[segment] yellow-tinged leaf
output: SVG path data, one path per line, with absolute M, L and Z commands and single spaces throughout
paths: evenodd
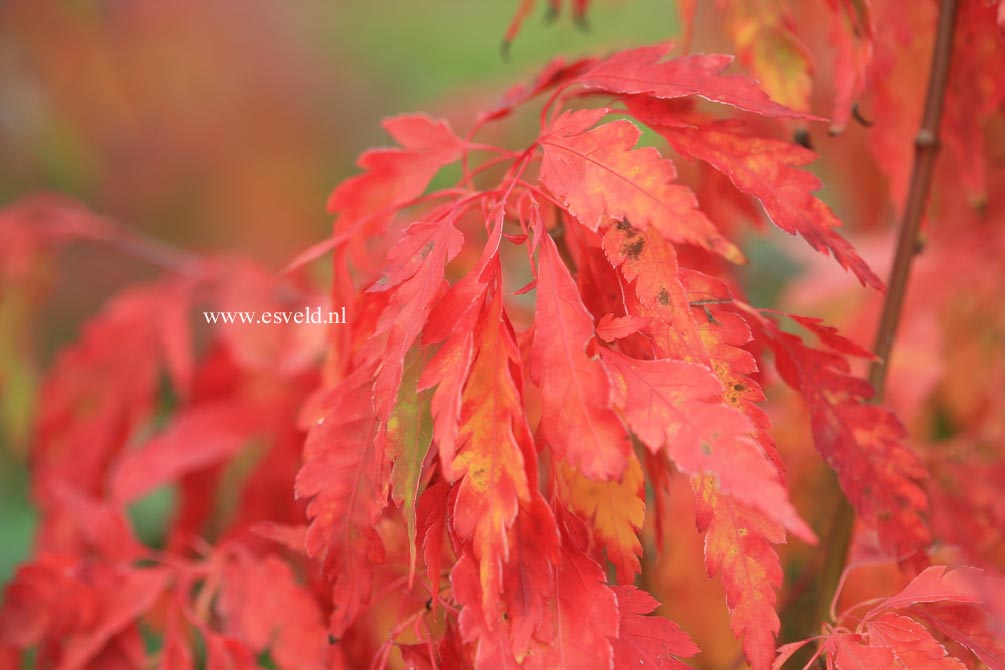
M 591 525 L 595 540 L 605 548 L 607 556 L 616 568 L 618 581 L 623 584 L 631 584 L 640 569 L 639 557 L 643 554 L 638 535 L 644 521 L 645 511 L 644 488 L 644 474 L 637 458 L 632 454 L 628 459 L 624 474 L 620 481 L 598 481 L 587 478 L 576 469 L 560 461 L 559 495 L 574 511 Z
M 699 531 L 705 531 L 705 548 L 706 566 L 710 576 L 721 573 L 731 617 L 731 627 L 736 637 L 742 637 L 744 652 L 753 670 L 766 670 L 770 668 L 775 654 L 775 640 L 780 624 L 775 608 L 776 590 L 781 584 L 783 576 L 778 556 L 771 544 L 785 542 L 784 529 L 757 510 L 747 507 L 719 492 L 714 478 L 707 477 L 692 477 Z
M 723 18 L 725 28 L 734 44 L 740 60 L 749 68 L 773 101 L 799 111 L 808 111 L 812 85 L 812 65 L 810 53 L 793 31 L 790 13 L 784 0 L 761 0 L 754 2 L 735 0 L 718 0 L 718 6 Z
M 499 582 L 501 567 L 509 555 L 508 535 L 519 508 L 519 500 L 529 500 L 529 489 L 520 442 L 530 438 L 512 368 L 519 360 L 519 352 L 502 308 L 498 260 L 489 267 L 495 272 L 494 280 L 488 286 L 474 335 L 476 351 L 462 396 L 461 421 L 458 433 L 458 450 L 451 461 L 443 463 L 444 474 L 451 481 L 461 480 L 453 515 L 453 528 L 461 538 L 472 541 L 475 555 L 479 562 L 484 612 L 494 612 L 501 586 Z

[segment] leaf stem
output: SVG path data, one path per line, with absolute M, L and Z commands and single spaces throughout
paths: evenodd
M 957 10 L 956 0 L 941 0 L 934 49 L 921 125 L 915 140 L 915 154 L 908 194 L 899 229 L 895 258 L 888 280 L 888 287 L 874 345 L 875 359 L 871 365 L 868 378 L 875 392 L 872 402 L 881 403 L 885 395 L 888 366 L 906 295 L 910 273 L 914 258 L 919 251 L 919 230 L 926 209 L 940 143 L 939 133 L 952 54 Z M 856 512 L 846 498 L 842 496 L 832 524 L 813 622 L 826 621 L 845 566 Z

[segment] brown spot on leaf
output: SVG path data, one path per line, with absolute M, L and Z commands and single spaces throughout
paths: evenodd
M 641 254 L 645 244 L 644 239 L 640 238 L 631 242 L 626 242 L 623 246 L 622 251 L 624 255 L 633 260 L 637 259 Z
M 661 288 L 658 294 L 657 299 L 658 303 L 664 306 L 669 305 L 670 301 L 670 297 L 668 292 L 666 288 Z

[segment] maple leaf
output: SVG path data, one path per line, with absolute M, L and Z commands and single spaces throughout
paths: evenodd
M 685 670 L 688 666 L 679 660 L 697 654 L 700 649 L 677 624 L 659 615 L 649 616 L 660 604 L 650 595 L 632 585 L 614 587 L 620 618 L 618 637 L 614 644 L 614 668 L 663 668 L 667 670 Z
M 612 641 L 617 638 L 620 623 L 617 598 L 614 591 L 605 584 L 603 568 L 583 551 L 585 540 L 585 530 L 579 521 L 567 517 L 564 522 L 564 532 L 561 557 L 558 567 L 552 600 L 555 619 L 555 635 L 552 644 L 545 652 L 543 660 L 545 667 L 606 670 L 612 667 L 613 657 Z
M 133 629 L 139 619 L 151 609 L 168 584 L 170 572 L 162 567 L 136 568 L 98 563 L 86 566 L 64 556 L 47 555 L 40 558 L 38 562 L 22 567 L 6 589 L 4 604 L 0 612 L 0 643 L 23 649 L 38 645 L 44 650 L 39 661 L 57 670 L 96 669 L 103 664 L 97 662 L 120 634 Z
M 1005 55 L 1005 41 L 999 28 L 995 24 L 995 10 L 989 3 L 961 2 L 957 18 L 958 29 L 965 38 L 954 40 L 946 93 L 946 108 L 941 130 L 948 152 L 954 157 L 960 179 L 971 203 L 980 204 L 987 200 L 988 161 L 984 154 L 985 136 L 982 130 L 999 111 L 1005 100 L 1005 79 L 996 71 Z M 999 17 L 1003 10 L 998 7 Z
M 448 498 L 452 488 L 445 481 L 438 481 L 427 487 L 419 497 L 416 507 L 416 521 L 417 533 L 422 539 L 423 557 L 431 593 L 438 594 L 441 578 L 441 566 L 443 559 L 443 547 L 448 510 Z M 434 597 L 431 607 L 434 612 L 438 606 L 439 597 Z
M 331 628 L 333 636 L 340 637 L 353 621 L 370 594 L 375 566 L 383 562 L 385 554 L 383 544 L 374 527 L 385 506 L 388 485 L 383 476 L 384 467 L 375 453 L 376 424 L 371 397 L 372 368 L 361 367 L 326 394 L 320 417 L 310 430 L 304 447 L 304 463 L 297 475 L 295 489 L 298 497 L 311 499 L 307 507 L 307 514 L 311 520 L 306 537 L 307 553 L 323 560 L 325 574 L 333 581 Z
M 809 51 L 795 33 L 791 13 L 785 3 L 780 0 L 771 0 L 754 4 L 730 0 L 718 0 L 716 4 L 723 17 L 724 27 L 736 48 L 739 58 L 751 71 L 772 100 L 797 111 L 808 111 L 812 86 L 812 60 Z
M 919 603 L 950 601 L 960 603 L 983 603 L 984 597 L 981 586 L 983 570 L 969 567 L 962 567 L 951 570 L 944 566 L 932 566 L 925 569 L 898 593 L 884 600 L 873 611 L 881 609 L 896 609 Z
M 750 328 L 739 315 L 721 310 L 719 306 L 730 302 L 733 298 L 725 285 L 701 274 L 681 268 L 673 245 L 649 231 L 639 231 L 626 221 L 607 229 L 603 242 L 605 254 L 633 285 L 641 306 L 640 313 L 652 317 L 648 329 L 653 339 L 657 356 L 708 366 L 721 381 L 725 402 L 743 412 L 754 428 L 754 437 L 772 463 L 782 472 L 782 465 L 770 433 L 770 420 L 756 403 L 764 399 L 760 386 L 751 376 L 757 369 L 756 360 L 742 347 L 751 340 Z
M 223 400 L 198 405 L 177 415 L 167 429 L 137 449 L 126 452 L 118 461 L 114 471 L 111 486 L 113 497 L 122 504 L 133 502 L 158 487 L 176 480 L 184 473 L 220 462 L 239 451 L 263 425 L 263 419 L 270 407 L 257 407 L 248 403 Z
M 296 583 L 290 567 L 276 556 L 270 555 L 260 558 L 239 550 L 227 563 L 221 576 L 221 587 L 216 607 L 226 633 L 243 642 L 258 655 L 268 649 L 271 657 L 282 668 L 292 670 L 313 670 L 323 666 L 326 655 L 326 632 L 321 609 L 311 593 Z
M 828 637 L 824 647 L 836 669 L 841 670 L 858 670 L 866 668 L 892 668 L 896 659 L 894 653 L 888 648 L 869 645 L 861 634 L 853 633 L 838 633 Z
M 522 410 L 519 391 L 514 382 L 511 368 L 518 368 L 519 354 L 503 312 L 499 283 L 494 283 L 491 296 L 487 296 L 475 332 L 477 351 L 471 365 L 470 376 L 464 385 L 457 453 L 453 458 L 440 461 L 448 481 L 460 480 L 453 516 L 452 526 L 460 538 L 473 541 L 475 557 L 479 560 L 485 611 L 490 612 L 500 589 L 500 568 L 509 555 L 508 531 L 515 519 L 520 501 L 529 499 L 529 489 L 520 442 L 530 442 L 530 434 Z
M 463 641 L 467 643 L 477 643 L 473 655 L 473 667 L 477 670 L 489 670 L 493 668 L 500 668 L 504 670 L 515 670 L 519 667 L 510 648 L 507 625 L 499 623 L 486 623 L 494 620 L 498 613 L 484 611 L 481 606 L 484 596 L 479 587 L 480 578 L 477 559 L 465 552 L 461 554 L 450 573 L 451 592 L 455 601 L 461 605 L 461 611 L 458 617 L 458 624 Z
M 930 632 L 911 618 L 891 613 L 887 613 L 866 625 L 867 636 L 872 646 L 889 648 L 904 667 L 922 670 L 966 670 L 966 665 L 958 659 L 949 656 L 946 648 L 933 638 Z
M 834 81 L 835 93 L 833 117 L 831 123 L 831 132 L 836 135 L 844 129 L 864 88 L 868 69 L 873 57 L 875 34 L 875 17 L 871 2 L 864 0 L 828 0 L 827 5 L 832 14 L 828 34 L 828 40 L 836 52 Z
M 612 376 L 615 398 L 632 430 L 651 451 L 664 450 L 682 473 L 693 475 L 712 474 L 721 490 L 739 502 L 753 507 L 807 540 L 812 540 L 813 534 L 793 508 L 773 466 L 752 438 L 753 426 L 742 413 L 720 401 L 721 385 L 712 372 L 703 366 L 672 360 L 637 361 L 604 349 L 602 357 Z
M 611 314 L 605 314 L 598 322 L 596 329 L 597 336 L 601 339 L 609 343 L 629 336 L 638 332 L 649 323 L 649 319 L 633 315 L 621 317 L 615 317 Z
M 877 600 L 870 610 L 854 617 L 860 622 L 854 632 L 840 625 L 827 631 L 820 650 L 838 670 L 851 670 L 863 667 L 899 667 L 928 670 L 963 670 L 969 666 L 950 655 L 945 646 L 916 619 L 921 619 L 948 638 L 969 649 L 987 666 L 996 669 L 1005 667 L 1005 648 L 1000 639 L 1001 627 L 994 612 L 994 598 L 1000 597 L 1003 587 L 999 580 L 989 579 L 983 571 L 968 566 L 951 570 L 943 566 L 932 566 L 925 569 L 897 594 Z M 804 642 L 784 646 L 774 667 L 780 667 Z M 848 609 L 840 620 L 847 618 Z
M 588 478 L 564 464 L 560 464 L 559 487 L 561 497 L 591 528 L 596 539 L 605 548 L 607 557 L 615 566 L 618 581 L 623 584 L 631 583 L 640 569 L 639 559 L 643 550 L 638 536 L 643 524 L 645 515 L 645 477 L 638 459 L 631 455 L 623 476 L 618 481 L 596 481 Z
M 373 388 L 375 410 L 382 423 L 387 421 L 397 395 L 406 354 L 420 334 L 444 277 L 446 263 L 459 252 L 464 237 L 454 228 L 452 216 L 435 213 L 427 220 L 414 223 L 407 229 L 403 238 L 388 254 L 386 266 L 382 277 L 369 288 L 370 293 L 390 292 L 389 302 L 382 312 L 371 340 L 373 346 L 364 353 L 377 362 Z
M 466 641 L 477 641 L 474 666 L 477 670 L 500 667 L 538 668 L 542 660 L 542 655 L 552 643 L 554 635 L 550 599 L 554 591 L 556 566 L 560 560 L 560 539 L 554 516 L 543 498 L 535 492 L 528 501 L 523 501 L 513 527 L 512 550 L 502 570 L 502 583 L 505 589 L 498 604 L 491 602 L 491 609 L 482 609 L 486 600 L 481 585 L 476 561 L 465 551 L 451 572 L 450 580 L 454 597 L 463 606 L 458 620 L 461 634 Z
M 657 45 L 624 50 L 600 61 L 576 81 L 586 89 L 626 95 L 644 95 L 665 100 L 696 96 L 764 116 L 787 118 L 814 118 L 771 101 L 754 79 L 741 75 L 723 74 L 733 60 L 732 56 L 720 54 L 692 55 L 663 60 L 670 50 L 670 45 Z
M 915 604 L 908 610 L 947 638 L 953 640 L 971 652 L 985 665 L 993 670 L 1002 670 L 1005 666 L 1005 630 L 1002 625 L 1003 617 L 1000 607 L 995 611 L 988 611 L 982 607 L 951 603 Z
M 632 283 L 641 306 L 640 312 L 651 317 L 648 329 L 656 341 L 660 355 L 697 363 L 707 364 L 710 359 L 698 328 L 692 319 L 689 298 L 679 275 L 679 265 L 676 251 L 673 246 L 652 230 L 639 231 L 628 221 L 622 221 L 606 230 L 603 240 L 604 251 L 613 266 L 619 267 L 626 280 Z
M 535 315 L 536 327 L 532 346 L 530 368 L 531 376 L 542 392 L 542 416 L 540 428 L 545 438 L 557 455 L 580 469 L 585 476 L 595 479 L 617 479 L 624 472 L 630 448 L 624 429 L 608 404 L 609 383 L 602 364 L 588 354 L 587 348 L 593 336 L 593 320 L 580 299 L 577 289 L 550 236 L 543 235 L 540 244 Z
M 414 578 L 416 551 L 416 503 L 419 493 L 424 462 L 432 442 L 432 426 L 429 418 L 428 393 L 420 393 L 417 388 L 419 376 L 423 368 L 424 357 L 412 351 L 404 365 L 404 375 L 395 404 L 387 424 L 388 456 L 393 462 L 391 477 L 391 492 L 393 501 L 401 508 L 406 520 L 409 544 L 410 580 Z
M 767 668 L 774 652 L 774 637 L 781 626 L 774 609 L 776 589 L 781 583 L 781 568 L 772 544 L 784 541 L 784 530 L 776 521 L 780 510 L 791 509 L 777 473 L 766 460 L 777 461 L 764 412 L 753 403 L 763 398 L 758 385 L 749 376 L 757 367 L 749 353 L 739 347 L 751 339 L 749 327 L 738 315 L 712 310 L 730 299 L 724 288 L 692 272 L 682 279 L 674 247 L 650 231 L 638 231 L 625 222 L 609 228 L 604 237 L 604 252 L 634 286 L 645 315 L 653 315 L 649 325 L 659 355 L 679 358 L 688 363 L 713 369 L 722 384 L 705 382 L 707 389 L 702 400 L 719 391 L 725 402 L 743 412 L 746 419 L 735 435 L 745 441 L 753 437 L 765 450 L 759 461 L 752 461 L 783 506 L 763 512 L 742 504 L 719 490 L 715 476 L 694 477 L 698 530 L 706 532 L 705 551 L 706 564 L 710 577 L 721 571 L 734 633 L 743 638 L 744 651 L 755 669 Z M 700 327 L 692 317 L 691 297 L 700 299 L 708 311 Z M 761 492 L 734 478 L 732 488 L 753 500 Z M 813 536 L 793 512 L 789 512 L 789 522 L 808 539 Z M 635 403 L 643 419 L 650 403 Z M 673 378 L 656 375 L 658 384 L 668 383 Z M 659 445 L 666 438 L 655 433 L 653 438 Z M 725 460 L 724 472 L 734 466 Z M 728 423 L 737 425 L 735 415 Z
M 775 639 L 781 624 L 775 610 L 776 590 L 782 583 L 782 571 L 778 557 L 772 545 L 784 542 L 784 529 L 762 513 L 741 504 L 717 490 L 713 478 L 707 477 L 692 477 L 692 486 L 695 492 L 696 512 L 699 531 L 705 532 L 705 556 L 708 573 L 713 576 L 721 571 L 734 634 L 743 639 L 743 650 L 753 669 L 762 670 L 770 667 L 775 653 Z
M 926 476 L 924 465 L 905 443 L 906 431 L 894 415 L 884 407 L 865 403 L 874 393 L 868 383 L 850 375 L 846 355 L 859 356 L 866 354 L 861 348 L 838 336 L 834 330 L 804 318 L 797 321 L 824 336 L 823 342 L 832 350 L 814 349 L 806 346 L 799 337 L 782 331 L 773 320 L 762 317 L 753 321 L 766 345 L 775 352 L 776 365 L 783 380 L 802 394 L 809 406 L 815 445 L 829 465 L 836 470 L 842 489 L 867 524 L 877 529 L 886 549 L 899 560 L 914 556 L 928 545 L 932 537 L 923 517 L 927 510 L 927 497 L 917 482 Z
M 812 172 L 796 169 L 813 161 L 817 156 L 811 151 L 790 142 L 753 135 L 736 121 L 702 121 L 687 116 L 687 122 L 676 120 L 667 123 L 664 119 L 671 118 L 675 108 L 662 101 L 638 100 L 629 102 L 629 110 L 641 121 L 663 135 L 676 150 L 689 158 L 703 161 L 728 177 L 738 190 L 757 199 L 762 205 L 767 216 L 777 227 L 791 235 L 799 234 L 816 250 L 831 254 L 841 266 L 852 271 L 863 284 L 879 289 L 884 285 L 854 250 L 849 242 L 834 232 L 841 224 L 836 215 L 813 193 L 823 185 Z
M 531 494 L 530 501 L 523 504 L 514 528 L 510 559 L 504 568 L 503 583 L 507 586 L 504 595 L 506 618 L 509 624 L 512 654 L 517 663 L 531 664 L 530 656 L 543 644 L 552 642 L 553 625 L 549 613 L 550 603 L 549 596 L 553 591 L 556 575 L 556 567 L 560 561 L 561 540 L 555 518 L 545 500 L 539 494 Z
M 175 295 L 169 282 L 130 288 L 111 300 L 102 312 L 85 326 L 80 341 L 62 351 L 45 378 L 40 398 L 35 459 L 45 478 L 52 477 L 68 481 L 83 490 L 98 494 L 103 484 L 104 468 L 132 435 L 150 417 L 158 390 L 158 375 L 165 361 L 165 340 L 176 337 L 164 330 L 161 307 Z
M 664 158 L 653 148 L 634 149 L 640 135 L 638 128 L 623 119 L 592 128 L 608 113 L 607 109 L 565 112 L 546 129 L 539 140 L 544 152 L 540 173 L 540 182 L 565 203 L 566 209 L 588 228 L 595 231 L 610 219 L 628 219 L 641 228 L 654 227 L 669 240 L 693 244 L 717 253 L 735 262 L 742 262 L 743 257 L 738 248 L 720 235 L 713 224 L 697 208 L 697 201 L 691 189 L 672 183 L 677 175 L 672 163 Z
M 455 135 L 446 121 L 415 114 L 387 118 L 383 124 L 388 133 L 400 144 L 402 148 L 374 149 L 366 152 L 358 159 L 358 165 L 365 173 L 345 180 L 333 191 L 328 200 L 328 211 L 340 213 L 337 240 L 348 240 L 363 230 L 378 232 L 389 221 L 395 210 L 423 193 L 431 180 L 442 167 L 459 159 L 467 144 Z

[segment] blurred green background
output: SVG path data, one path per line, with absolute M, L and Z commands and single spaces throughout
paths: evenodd
M 528 20 L 505 61 L 499 47 L 518 0 L 377 0 L 369 3 L 344 0 L 51 0 L 6 0 L 0 4 L 0 206 L 32 190 L 56 190 L 74 196 L 93 209 L 172 244 L 198 251 L 248 254 L 275 268 L 327 233 L 330 222 L 323 205 L 332 185 L 353 172 L 356 156 L 368 146 L 387 143 L 379 123 L 382 117 L 413 110 L 447 116 L 459 131 L 465 131 L 477 112 L 556 55 L 578 55 L 669 39 L 678 33 L 674 4 L 665 0 L 594 1 L 586 31 L 576 27 L 567 14 L 546 25 L 544 2 Z M 34 385 L 56 349 L 74 338 L 83 320 L 118 288 L 152 271 L 104 250 L 77 245 L 57 256 L 42 301 L 30 309 L 31 331 L 17 332 L 10 318 L 0 319 L 0 364 L 5 422 L 0 440 L 0 584 L 30 552 L 34 521 L 26 477 L 27 429 Z M 157 524 L 168 501 L 151 499 L 134 510 L 141 537 Z M 8 301 L 20 287 L 5 286 L 0 294 Z

